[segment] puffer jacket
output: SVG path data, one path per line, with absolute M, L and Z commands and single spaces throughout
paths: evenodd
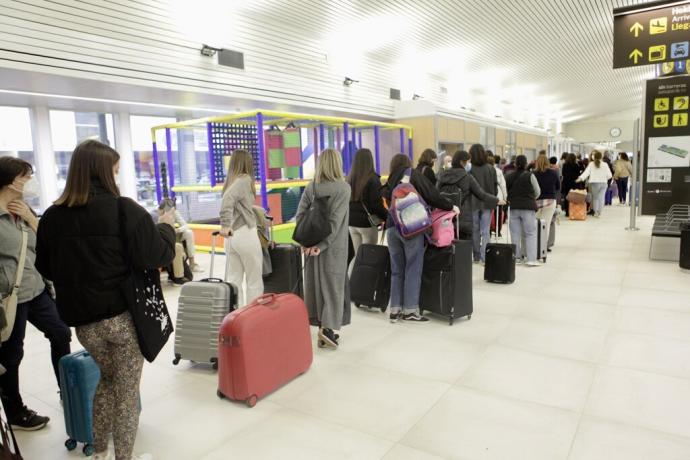
M 128 310 L 134 303 L 133 271 L 169 266 L 174 258 L 175 234 L 173 227 L 166 224 L 155 224 L 147 211 L 131 199 L 116 197 L 95 183 L 88 203 L 84 206 L 67 207 L 54 205 L 47 209 L 39 223 L 37 238 L 37 253 L 36 266 L 40 273 L 55 284 L 58 313 L 66 324 L 74 327 L 89 324 L 114 317 Z
M 461 209 L 461 214 L 458 218 L 458 227 L 459 231 L 468 235 L 472 234 L 473 228 L 473 201 L 472 197 L 480 201 L 487 207 L 492 209 L 497 206 L 499 201 L 498 197 L 484 191 L 474 177 L 466 172 L 464 168 L 452 168 L 441 173 L 438 180 L 438 186 L 439 190 L 443 190 L 449 187 L 457 187 L 462 193 L 462 198 L 461 203 L 453 203 Z

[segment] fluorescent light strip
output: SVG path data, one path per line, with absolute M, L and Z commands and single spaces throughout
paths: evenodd
M 0 89 L 0 94 L 10 94 L 61 99 L 94 102 L 110 103 L 115 104 L 140 106 L 144 107 L 161 108 L 180 110 L 199 112 L 204 112 L 218 114 L 224 114 L 229 112 L 227 111 L 205 108 L 182 106 L 150 103 L 107 99 L 72 96 L 53 94 L 31 92 L 8 90 L 4 90 Z

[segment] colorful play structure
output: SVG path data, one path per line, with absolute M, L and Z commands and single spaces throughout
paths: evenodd
M 173 194 L 218 193 L 217 205 L 218 209 L 230 154 L 237 149 L 246 149 L 254 158 L 257 187 L 257 202 L 274 217 L 273 238 L 279 242 L 290 242 L 294 228 L 293 219 L 303 188 L 308 184 L 311 174 L 305 174 L 305 165 L 318 157 L 318 153 L 326 148 L 335 148 L 341 151 L 345 173 L 349 171 L 355 151 L 360 148 L 370 148 L 374 154 L 376 171 L 382 175 L 382 162 L 397 153 L 406 153 L 412 158 L 412 128 L 406 125 L 348 118 L 260 110 L 209 117 L 161 125 L 151 128 L 157 200 L 163 199 L 163 190 L 170 190 Z M 205 130 L 208 147 L 208 163 L 210 169 L 207 182 L 195 184 L 176 184 L 175 160 L 172 140 L 177 130 Z M 210 250 L 212 232 L 219 229 L 218 223 L 190 223 L 195 233 L 198 250 Z M 165 135 L 165 150 L 161 151 L 157 143 L 157 136 L 162 130 Z M 161 164 L 167 164 L 167 177 L 161 177 Z

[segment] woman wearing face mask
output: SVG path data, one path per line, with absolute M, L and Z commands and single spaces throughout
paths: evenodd
M 38 182 L 32 177 L 33 169 L 29 163 L 13 157 L 0 157 L 0 297 L 4 298 L 9 295 L 16 280 L 21 251 L 27 241 L 21 282 L 18 290 L 16 315 L 10 337 L 0 346 L 0 363 L 7 371 L 0 379 L 2 402 L 12 427 L 17 430 L 35 431 L 45 427 L 49 420 L 24 405 L 19 389 L 19 367 L 23 357 L 23 344 L 27 322 L 31 323 L 50 340 L 52 364 L 59 385 L 58 362 L 61 357 L 70 353 L 71 332 L 58 315 L 55 303 L 35 266 L 36 254 L 36 233 L 38 219 L 23 199 L 38 197 Z
M 116 460 L 129 460 L 133 458 L 150 458 L 150 456 L 132 457 L 139 419 L 138 400 L 139 387 L 144 358 L 140 350 L 130 309 L 134 302 L 135 289 L 133 279 L 133 272 L 167 266 L 173 262 L 175 241 L 173 212 L 163 214 L 156 225 L 147 211 L 131 199 L 121 198 L 115 180 L 119 167 L 119 154 L 110 147 L 95 140 L 87 140 L 76 147 L 71 159 L 65 191 L 45 213 L 39 225 L 37 267 L 44 276 L 54 281 L 59 314 L 69 326 L 75 327 L 78 338 L 100 367 L 101 377 L 93 402 L 93 427 L 95 459 L 109 459 L 108 442 L 112 433 Z

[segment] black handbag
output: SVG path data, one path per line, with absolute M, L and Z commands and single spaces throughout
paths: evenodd
M 129 306 L 130 311 L 137 334 L 140 350 L 147 361 L 153 362 L 174 331 L 172 321 L 162 293 L 159 270 L 153 269 L 142 270 L 133 268 L 130 263 L 132 281 L 134 286 L 134 304 Z M 123 243 L 127 248 L 126 235 L 124 229 L 124 220 L 120 201 L 119 206 L 121 227 L 120 231 Z
M 312 183 L 314 197 L 309 207 L 301 217 L 297 221 L 292 239 L 304 247 L 313 247 L 328 237 L 331 233 L 331 228 L 329 220 L 328 203 L 329 196 L 318 196 L 316 189 L 315 183 Z
M 367 218 L 369 222 L 371 227 L 376 228 L 380 227 L 383 222 L 383 221 L 379 216 L 375 214 L 371 214 L 366 206 L 363 201 L 361 203 L 367 215 Z

